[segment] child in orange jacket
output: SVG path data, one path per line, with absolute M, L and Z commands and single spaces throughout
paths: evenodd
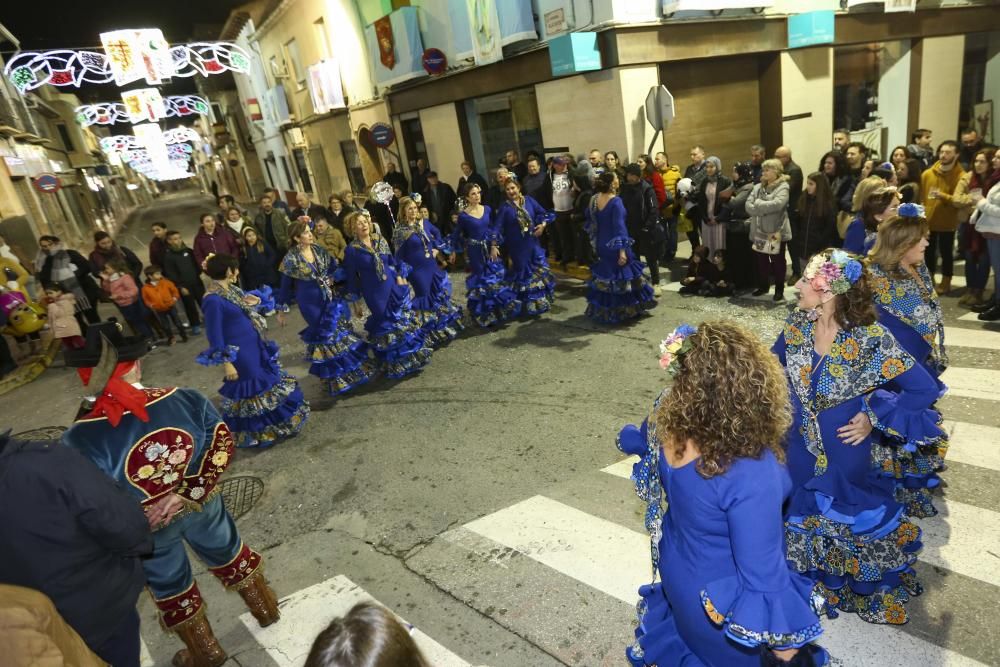
M 175 345 L 176 339 L 171 324 L 176 327 L 183 343 L 188 341 L 187 333 L 182 325 L 176 309 L 176 305 L 180 298 L 180 293 L 175 284 L 167 278 L 163 277 L 161 268 L 151 264 L 144 271 L 147 280 L 142 289 L 142 298 L 146 305 L 155 313 L 160 324 L 168 336 L 168 345 Z

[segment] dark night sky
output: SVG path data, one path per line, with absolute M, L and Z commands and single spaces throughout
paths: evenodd
M 231 9 L 242 4 L 246 0 L 107 0 L 100 2 L 81 0 L 0 0 L 0 22 L 20 41 L 22 50 L 100 47 L 100 32 L 128 28 L 160 28 L 169 43 L 182 43 L 198 39 L 208 41 L 216 39 Z M 76 92 L 83 99 L 93 101 L 114 93 L 114 89 L 104 90 L 105 86 L 89 86 Z M 177 84 L 166 86 L 164 93 L 194 92 L 193 83 L 182 79 Z M 0 48 L 8 59 L 13 45 L 5 43 Z

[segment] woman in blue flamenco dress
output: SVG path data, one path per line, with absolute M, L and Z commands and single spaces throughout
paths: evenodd
M 452 301 L 452 289 L 448 274 L 438 263 L 451 252 L 439 231 L 429 220 L 420 218 L 417 199 L 403 196 L 399 203 L 400 219 L 394 230 L 395 256 L 398 262 L 410 266 L 411 270 L 407 279 L 413 290 L 412 308 L 424 332 L 427 345 L 435 349 L 453 340 L 464 327 L 462 320 L 462 308 Z
M 347 296 L 353 301 L 363 299 L 370 312 L 365 324 L 369 344 L 387 377 L 397 379 L 419 371 L 430 359 L 432 351 L 425 343 L 425 334 L 412 309 L 410 290 L 406 277 L 410 272 L 410 266 L 398 261 L 391 253 L 388 243 L 379 235 L 372 234 L 369 218 L 359 213 L 351 213 L 344 220 L 345 227 L 351 234 L 353 239 L 346 248 L 344 262 Z
M 594 186 L 596 193 L 588 208 L 587 230 L 597 260 L 591 266 L 592 277 L 588 284 L 586 316 L 606 324 L 615 324 L 639 317 L 656 305 L 653 290 L 643 273 L 645 265 L 634 257 L 631 247 L 635 241 L 629 237 L 625 224 L 626 214 L 622 200 L 617 197 L 618 179 L 614 172 L 605 172 L 596 179 Z
M 367 344 L 355 335 L 350 326 L 350 310 L 334 283 L 338 263 L 324 248 L 315 244 L 313 234 L 307 222 L 292 223 L 289 230 L 290 247 L 280 266 L 281 284 L 276 300 L 279 308 L 278 323 L 284 327 L 289 303 L 294 298 L 307 325 L 299 334 L 306 346 L 305 359 L 311 363 L 310 373 L 320 379 L 326 392 L 332 396 L 343 394 L 369 381 L 377 371 L 370 357 Z
M 467 294 L 467 310 L 470 316 L 480 327 L 487 328 L 516 317 L 521 311 L 521 303 L 516 294 L 505 281 L 505 270 L 499 254 L 499 247 L 502 241 L 501 235 L 492 220 L 490 207 L 481 204 L 482 192 L 477 184 L 469 184 L 466 193 L 467 206 L 459 214 L 455 229 L 452 235 L 452 246 L 455 250 L 464 248 L 471 273 L 466 280 Z
M 506 273 L 506 281 L 521 302 L 521 314 L 531 316 L 537 316 L 549 311 L 554 299 L 555 281 L 549 268 L 545 253 L 538 240 L 554 215 L 547 212 L 532 197 L 523 195 L 519 184 L 514 178 L 508 178 L 504 184 L 506 199 L 497 212 L 496 225 L 502 235 L 503 243 L 510 261 L 510 267 Z
M 763 665 L 821 666 L 829 663 L 827 653 L 813 642 L 823 631 L 817 614 L 822 601 L 813 593 L 813 581 L 787 569 L 783 548 L 782 503 L 791 490 L 781 442 L 790 420 L 787 386 L 780 365 L 753 333 L 733 323 L 720 321 L 679 327 L 661 344 L 661 364 L 675 380 L 659 397 L 641 427 L 625 426 L 617 439 L 620 450 L 642 457 L 632 470 L 637 492 L 646 503 L 645 524 L 650 533 L 654 582 L 641 588 L 635 641 L 625 652 L 633 667 L 756 667 Z
M 929 272 L 924 261 L 924 250 L 928 243 L 929 228 L 919 206 L 911 203 L 899 206 L 899 215 L 880 224 L 878 238 L 869 258 L 868 266 L 879 322 L 889 330 L 904 349 L 936 379 L 939 398 L 948 390 L 940 378 L 948 363 L 944 340 L 944 327 L 942 309 Z M 890 443 L 876 450 L 876 463 L 886 475 L 895 479 L 897 500 L 904 504 L 910 516 L 921 518 L 938 514 L 932 500 L 932 490 L 940 485 L 938 473 L 943 469 L 947 446 L 946 436 L 921 442 Z
M 221 365 L 224 369 L 224 382 L 219 391 L 223 398 L 221 411 L 238 447 L 268 447 L 299 433 L 310 414 L 310 409 L 295 378 L 283 370 L 278 359 L 279 351 L 277 344 L 265 338 L 266 322 L 258 310 L 272 306 L 263 306 L 259 295 L 242 291 L 237 285 L 239 260 L 225 255 L 214 255 L 206 261 L 206 273 L 214 280 L 202 302 L 205 330 L 209 348 L 197 356 L 197 363 L 208 366 Z
M 798 309 L 789 316 L 773 349 L 784 366 L 791 392 L 793 423 L 787 434 L 787 460 L 794 488 L 785 510 L 787 559 L 792 569 L 813 579 L 825 599 L 824 612 L 832 618 L 840 611 L 853 612 L 870 623 L 902 624 L 908 620 L 904 603 L 922 590 L 912 568 L 921 545 L 921 532 L 895 497 L 895 483 L 873 465 L 873 448 L 890 441 L 872 434 L 874 430 L 898 443 L 925 443 L 941 437 L 936 413 L 930 409 L 938 394 L 937 384 L 930 374 L 907 353 L 885 327 L 877 323 L 868 273 L 854 255 L 830 248 L 812 257 L 796 287 L 799 291 Z

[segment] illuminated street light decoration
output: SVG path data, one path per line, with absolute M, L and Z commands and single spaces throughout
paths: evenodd
M 95 125 L 111 125 L 130 122 L 129 116 L 125 104 L 114 102 L 107 102 L 80 106 L 75 109 L 77 122 L 84 127 Z M 192 115 L 207 115 L 209 111 L 209 104 L 205 99 L 195 95 L 182 95 L 163 98 L 164 113 L 163 118 L 180 117 Z
M 164 101 L 157 88 L 142 88 L 122 92 L 122 100 L 128 114 L 131 123 L 155 122 L 165 117 L 166 113 Z
M 70 50 L 34 51 L 17 53 L 7 63 L 3 72 L 10 82 L 22 93 L 47 85 L 79 87 L 85 83 L 102 84 L 113 82 L 120 83 L 117 74 L 131 82 L 145 77 L 152 86 L 174 76 L 189 77 L 199 73 L 206 76 L 231 71 L 245 74 L 249 72 L 250 55 L 238 45 L 221 42 L 203 42 L 171 46 L 164 51 L 151 48 L 156 36 L 151 36 L 148 41 L 136 43 L 126 38 L 109 41 L 106 45 L 112 57 L 100 52 Z M 116 31 L 105 35 L 123 33 L 143 33 L 147 31 Z
M 115 135 L 101 138 L 99 143 L 102 150 L 107 153 L 115 151 L 121 152 L 144 147 L 144 140 L 154 141 L 152 130 L 148 129 L 149 123 L 140 124 L 134 127 L 135 135 Z M 186 127 L 179 127 L 164 131 L 160 131 L 159 136 L 165 145 L 176 145 L 191 141 L 200 142 L 201 138 L 194 130 Z
M 171 49 L 159 29 L 143 29 L 141 30 L 118 30 L 100 34 L 101 42 L 105 52 L 108 66 L 111 70 L 116 84 L 122 86 L 143 79 L 151 85 L 160 84 L 174 75 Z
M 201 139 L 199 134 L 190 128 L 181 126 L 167 130 L 162 133 L 165 144 L 177 144 L 192 141 L 197 142 Z

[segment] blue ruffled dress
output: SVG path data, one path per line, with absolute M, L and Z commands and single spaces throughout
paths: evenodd
M 352 241 L 346 248 L 344 262 L 348 294 L 353 299 L 363 298 L 371 313 L 365 324 L 369 344 L 389 378 L 400 378 L 420 370 L 430 359 L 432 350 L 425 345 L 425 334 L 412 308 L 409 284 L 399 285 L 396 276 L 406 278 L 410 272 L 410 266 L 396 260 L 384 239 L 374 235 L 372 249 L 357 240 Z
M 612 197 L 603 209 L 598 210 L 596 195 L 588 209 L 587 230 L 597 259 L 590 267 L 592 276 L 588 284 L 586 316 L 603 323 L 614 324 L 636 318 L 656 305 L 653 290 L 643 273 L 645 264 L 636 259 L 631 249 L 634 240 L 629 237 L 625 224 L 626 214 L 624 205 L 619 197 Z M 618 264 L 619 252 L 625 250 L 627 261 L 623 267 Z
M 823 600 L 813 593 L 814 582 L 786 568 L 783 548 L 781 505 L 792 487 L 787 473 L 769 450 L 760 459 L 738 458 L 725 473 L 706 479 L 697 472 L 697 460 L 676 469 L 667 464 L 653 423 L 648 420 L 640 427 L 626 426 L 619 435 L 618 446 L 626 453 L 642 456 L 632 472 L 638 495 L 647 502 L 646 525 L 651 534 L 653 562 L 662 581 L 640 587 L 639 620 L 635 641 L 625 653 L 633 667 L 760 667 L 762 650 L 800 648 L 811 653 L 817 665 L 827 664 L 827 654 L 812 642 L 823 632 L 817 615 Z M 661 513 L 664 500 L 668 510 Z
M 789 566 L 815 580 L 826 600 L 824 611 L 832 618 L 840 611 L 854 612 L 868 622 L 898 624 L 908 621 L 904 603 L 922 591 L 912 567 L 921 547 L 921 532 L 895 497 L 895 483 L 873 465 L 881 434 L 891 435 L 895 443 L 915 443 L 941 436 L 934 411 L 929 409 L 938 392 L 933 378 L 903 350 L 887 330 L 878 324 L 839 331 L 829 353 L 821 358 L 814 350 L 814 325 L 802 310 L 791 313 L 773 349 L 787 370 L 794 421 L 787 435 L 788 467 L 795 488 L 786 506 L 786 543 Z M 836 431 L 860 412 L 866 413 L 875 429 L 862 443 L 852 446 L 842 442 Z
M 849 225 L 846 231 L 843 245 L 843 249 L 847 251 L 864 257 L 868 254 L 877 239 L 877 232 L 868 232 L 865 227 L 863 219 L 858 215 Z
M 549 268 L 545 253 L 533 232 L 538 225 L 549 222 L 555 216 L 548 213 L 530 196 L 525 196 L 523 208 L 519 209 L 514 203 L 507 201 L 498 209 L 496 225 L 501 233 L 511 266 L 506 273 L 506 281 L 516 294 L 522 305 L 522 315 L 537 316 L 549 311 L 554 300 L 555 280 Z
M 871 283 L 880 323 L 888 329 L 899 343 L 937 382 L 939 399 L 948 389 L 939 378 L 949 364 L 944 344 L 944 329 L 942 309 L 926 265 L 922 263 L 917 267 L 917 278 L 906 272 L 887 271 L 877 264 L 870 265 Z M 926 517 L 938 514 L 932 500 L 932 490 L 940 485 L 939 472 L 944 469 L 944 460 L 948 446 L 947 437 L 943 435 L 937 439 L 929 439 L 911 446 L 906 443 L 887 443 L 888 449 L 879 450 L 876 460 L 885 475 L 894 479 L 896 486 L 896 498 L 906 506 L 908 514 L 915 517 Z
M 467 295 L 467 312 L 480 327 L 489 327 L 517 316 L 522 308 L 516 294 L 505 281 L 505 270 L 502 261 L 489 259 L 491 245 L 500 245 L 502 241 L 499 231 L 491 221 L 491 209 L 487 206 L 483 206 L 484 211 L 482 217 L 476 218 L 466 211 L 460 212 L 452 238 L 452 245 L 454 249 L 464 248 L 471 273 L 466 279 Z
M 447 271 L 439 266 L 434 256 L 435 250 L 444 255 L 450 254 L 450 249 L 435 226 L 426 219 L 416 226 L 401 224 L 395 228 L 395 254 L 398 261 L 411 267 L 408 280 L 413 290 L 412 308 L 424 332 L 427 346 L 437 347 L 452 341 L 464 327 L 462 320 L 463 315 L 462 308 L 452 301 L 452 288 Z
M 337 273 L 337 262 L 323 247 L 313 244 L 314 263 L 308 262 L 296 246 L 289 250 L 280 266 L 281 284 L 276 300 L 278 307 L 286 311 L 293 296 L 307 325 L 299 334 L 306 346 L 305 360 L 310 362 L 310 374 L 319 378 L 330 395 L 342 394 L 369 381 L 376 373 L 375 365 L 370 358 L 367 344 L 356 336 L 351 328 L 349 307 L 337 290 L 334 280 Z
M 254 314 L 259 320 L 256 326 L 246 310 L 218 293 L 209 292 L 204 298 L 202 304 L 205 331 L 209 348 L 197 356 L 197 363 L 208 366 L 220 365 L 227 361 L 235 365 L 239 378 L 234 381 L 225 380 L 219 391 L 222 396 L 221 412 L 234 437 L 237 447 L 268 447 L 299 432 L 310 414 L 310 409 L 295 378 L 284 371 L 279 361 L 279 348 L 274 341 L 266 340 L 257 329 L 265 327 L 262 315 Z M 233 285 L 232 293 L 240 299 L 243 292 Z

